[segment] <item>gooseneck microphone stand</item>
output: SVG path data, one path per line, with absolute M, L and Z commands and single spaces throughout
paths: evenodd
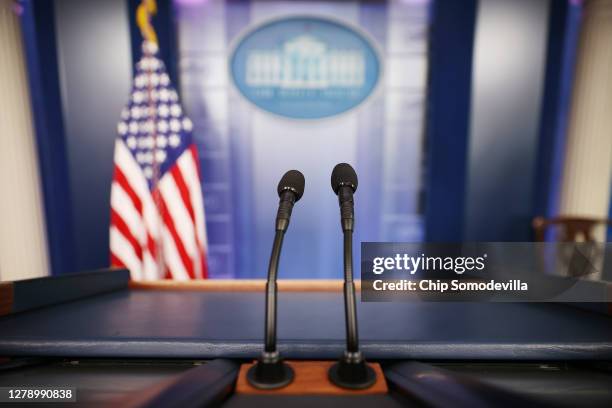
M 264 353 L 277 353 L 276 348 L 276 326 L 277 304 L 276 300 L 277 294 L 277 283 L 278 265 L 284 237 L 284 231 L 277 230 L 275 234 L 273 246 L 268 269 L 268 279 L 266 285 L 266 298 L 265 321 L 266 326 L 265 337 L 265 344 Z
M 359 349 L 355 287 L 353 279 L 353 253 L 352 246 L 354 226 L 354 206 L 353 195 L 357 187 L 357 175 L 350 165 L 343 163 L 336 165 L 332 173 L 332 188 L 338 196 L 339 200 L 344 243 L 343 257 L 344 269 L 344 297 L 346 332 L 346 349 L 339 361 L 330 368 L 328 374 L 331 381 L 338 386 L 351 389 L 363 389 L 372 386 L 376 381 L 376 375 L 373 369 L 368 365 Z
M 277 278 L 280 255 L 285 232 L 288 228 L 293 205 L 300 199 L 303 193 L 305 183 L 303 175 L 299 171 L 291 170 L 284 175 L 279 184 L 278 191 L 280 198 L 276 221 L 276 230 L 268 270 L 268 276 L 266 287 L 265 330 L 264 350 L 259 360 L 247 373 L 247 378 L 250 384 L 259 389 L 274 389 L 283 387 L 291 383 L 294 377 L 293 369 L 283 362 L 276 347 L 277 297 Z

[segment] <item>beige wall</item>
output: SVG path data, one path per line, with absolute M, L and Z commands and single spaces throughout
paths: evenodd
M 13 13 L 13 0 L 0 0 L 0 280 L 14 280 L 47 275 L 49 271 L 41 188 L 38 170 L 38 165 L 23 46 L 18 16 Z
M 610 201 L 612 169 L 612 0 L 587 0 L 584 4 L 583 15 L 569 126 L 561 198 L 561 215 L 590 217 L 604 219 L 608 217 Z M 596 236 L 600 240 L 605 241 L 605 229 L 601 228 Z

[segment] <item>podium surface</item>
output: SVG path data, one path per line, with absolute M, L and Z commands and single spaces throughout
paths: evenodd
M 72 369 L 105 360 L 103 372 L 110 375 L 111 366 L 126 367 L 139 361 L 163 377 L 180 378 L 210 370 L 194 383 L 207 383 L 212 378 L 233 378 L 232 388 L 241 364 L 251 362 L 260 355 L 263 346 L 264 322 L 264 281 L 223 281 L 130 283 L 126 270 L 97 273 L 87 279 L 82 277 L 49 278 L 2 284 L 0 293 L 5 301 L 0 308 L 0 357 L 11 362 L 33 359 L 46 362 L 45 369 L 28 368 L 32 381 L 43 373 L 61 373 L 72 360 L 78 362 Z M 520 374 L 520 378 L 529 375 L 511 367 L 523 361 L 522 370 L 539 369 L 549 364 L 594 363 L 612 359 L 612 317 L 562 304 L 405 302 L 397 303 L 358 303 L 359 331 L 363 353 L 369 361 L 381 363 L 390 390 L 409 388 L 413 370 L 422 374 L 432 367 L 450 365 L 455 372 L 485 364 L 486 381 L 496 381 L 490 374 L 498 369 Z M 278 346 L 283 357 L 292 360 L 328 361 L 338 359 L 345 347 L 344 313 L 341 281 L 280 281 L 278 310 Z M 231 406 L 237 406 L 269 397 L 258 395 L 236 395 L 226 402 Z M 610 390 L 596 395 L 612 400 L 612 376 L 599 377 L 601 388 Z M 363 397 L 358 401 L 395 406 L 380 395 Z M 12 377 L 0 370 L 0 386 L 10 383 Z M 143 384 L 143 377 L 135 375 L 122 384 Z M 588 379 L 573 372 L 575 385 Z M 301 402 L 319 401 L 318 396 L 306 396 Z M 594 388 L 590 375 L 585 387 Z M 413 360 L 428 361 L 424 368 Z M 145 378 L 160 379 L 148 371 Z M 286 401 L 286 395 L 272 402 Z M 232 372 L 226 377 L 218 372 Z

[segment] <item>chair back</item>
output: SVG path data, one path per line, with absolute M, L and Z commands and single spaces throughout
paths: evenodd
M 608 226 L 612 225 L 612 220 L 580 217 L 561 216 L 547 219 L 543 217 L 534 217 L 532 224 L 535 234 L 535 240 L 539 242 L 545 241 L 546 233 L 550 228 L 557 228 L 555 240 L 559 242 L 595 242 L 595 237 L 594 232 L 597 227 L 604 226 Z

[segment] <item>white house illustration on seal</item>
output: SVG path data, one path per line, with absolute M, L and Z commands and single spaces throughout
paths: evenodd
M 346 49 L 328 49 L 327 45 L 310 35 L 303 34 L 293 38 L 283 44 L 281 49 L 255 49 L 248 53 L 246 64 L 246 84 L 253 87 L 272 87 L 290 90 L 322 89 L 331 88 L 351 88 L 363 86 L 365 81 L 365 57 L 362 51 Z

